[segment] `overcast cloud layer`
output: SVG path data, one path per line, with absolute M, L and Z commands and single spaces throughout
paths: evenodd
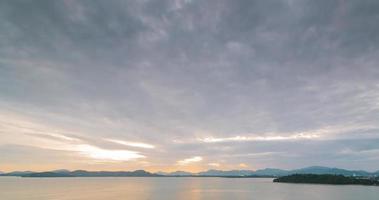
M 378 170 L 379 162 L 379 25 L 379 1 L 375 0 L 145 0 L 138 1 L 6 0 L 0 2 L 0 171 L 28 169 L 37 170 L 64 168 L 73 169 L 120 170 L 143 169 L 154 171 L 190 170 L 195 171 L 211 168 L 226 169 L 254 169 L 267 167 L 290 168 L 318 165 L 353 169 Z

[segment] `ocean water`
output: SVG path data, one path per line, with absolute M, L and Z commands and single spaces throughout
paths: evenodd
M 336 200 L 379 200 L 379 186 L 359 186 L 355 185 L 339 186 L 333 185 L 299 184 L 273 183 L 272 179 L 260 178 L 188 178 L 136 177 L 98 178 L 30 178 L 8 177 L 0 177 L 0 200 L 140 200 L 168 200 L 172 199 L 185 200 L 240 200 Z

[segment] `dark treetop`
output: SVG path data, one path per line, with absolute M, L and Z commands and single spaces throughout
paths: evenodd
M 293 175 L 285 176 L 278 178 L 274 179 L 273 182 L 295 183 L 305 183 L 324 184 L 328 184 L 349 185 L 378 185 L 379 187 L 379 181 L 371 179 L 356 178 L 352 177 L 348 177 L 341 175 L 335 175 L 325 174 L 321 175 L 313 174 L 295 174 Z

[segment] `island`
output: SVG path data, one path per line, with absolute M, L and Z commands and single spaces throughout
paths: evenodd
M 294 175 L 290 175 L 277 178 L 273 180 L 273 182 L 290 183 L 302 183 L 321 184 L 325 184 L 346 185 L 372 185 L 379 186 L 379 181 L 377 180 L 366 178 L 360 178 L 350 177 L 341 175 L 321 174 L 323 175 L 313 174 L 292 174 Z

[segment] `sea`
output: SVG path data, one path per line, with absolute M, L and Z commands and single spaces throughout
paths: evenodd
M 379 200 L 379 186 L 339 185 L 303 184 L 273 183 L 271 178 L 219 178 L 197 177 L 93 177 L 85 178 L 81 177 L 69 178 L 32 178 L 10 177 L 0 177 L 0 200 L 172 200 L 283 200 Z

